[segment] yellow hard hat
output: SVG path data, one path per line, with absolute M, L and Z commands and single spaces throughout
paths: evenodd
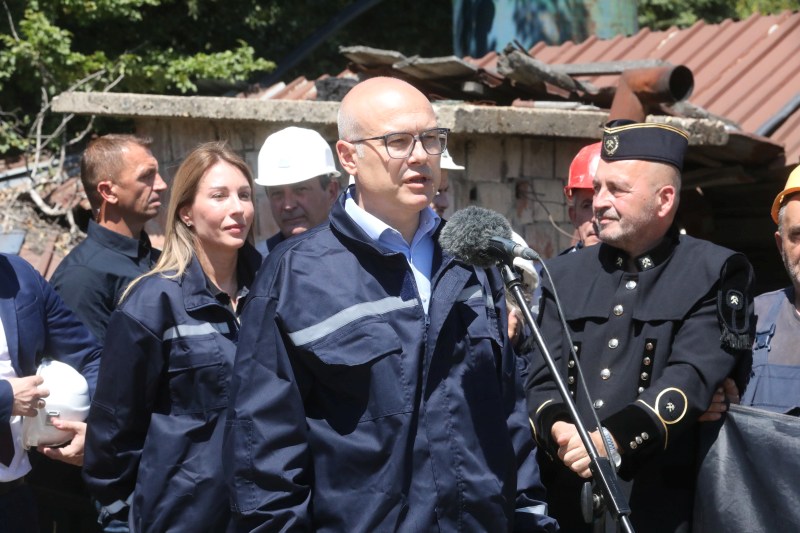
M 776 197 L 773 203 L 771 213 L 773 221 L 778 225 L 778 214 L 784 200 L 789 196 L 797 192 L 800 192 L 800 165 L 791 172 L 784 188 Z

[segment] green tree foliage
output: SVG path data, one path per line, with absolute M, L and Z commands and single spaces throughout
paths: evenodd
M 223 80 L 228 84 L 245 81 L 255 74 L 272 70 L 275 63 L 258 56 L 253 48 L 230 27 L 218 28 L 213 23 L 213 15 L 199 23 L 202 13 L 193 2 L 178 2 L 167 0 L 55 0 L 7 1 L 3 2 L 5 27 L 0 35 L 0 153 L 11 153 L 33 149 L 37 133 L 57 128 L 61 118 L 44 116 L 51 98 L 66 89 L 136 91 L 158 93 L 196 93 L 201 80 Z M 213 2 L 221 12 L 223 2 Z M 52 138 L 56 145 L 64 139 Z
M 718 23 L 726 19 L 744 19 L 755 13 L 768 14 L 774 14 L 786 10 L 795 10 L 800 9 L 800 1 L 796 0 L 639 0 L 639 23 L 641 27 L 648 27 L 655 30 L 663 30 L 673 26 L 682 28 L 690 26 L 701 19 L 710 24 Z
M 0 0 L 0 154 L 24 150 L 30 146 L 32 129 L 42 126 L 35 121 L 52 97 L 65 90 L 105 90 L 167 94 L 218 94 L 245 88 L 249 82 L 259 80 L 275 68 L 275 62 L 283 59 L 307 38 L 355 2 L 347 0 Z M 385 2 L 380 2 L 331 36 L 284 77 L 288 80 L 301 74 L 310 78 L 343 70 L 347 62 L 338 52 L 339 45 L 361 45 L 399 50 L 407 55 L 448 55 L 452 49 L 451 2 Z

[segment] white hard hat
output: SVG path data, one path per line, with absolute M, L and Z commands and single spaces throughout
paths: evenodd
M 57 446 L 68 442 L 73 436 L 73 432 L 57 429 L 51 422 L 51 417 L 57 417 L 63 420 L 72 421 L 84 421 L 88 415 L 90 404 L 88 384 L 83 376 L 76 370 L 67 364 L 49 359 L 45 359 L 38 368 L 36 374 L 44 379 L 42 386 L 50 390 L 50 394 L 44 399 L 46 403 L 44 408 L 38 410 L 38 415 L 34 417 L 23 417 L 23 444 L 26 449 L 35 446 Z
M 533 261 L 519 257 L 513 257 L 513 265 L 519 269 L 523 282 L 531 292 L 539 286 L 539 278 Z M 512 240 L 516 243 L 524 247 L 528 247 L 527 243 L 522 236 L 517 233 L 512 231 Z
M 455 170 L 464 170 L 465 167 L 457 164 L 454 162 L 447 149 L 441 154 L 440 165 L 440 169 Z
M 341 176 L 336 169 L 330 147 L 320 134 L 313 130 L 295 127 L 288 127 L 273 134 L 268 137 L 260 150 L 258 157 L 256 183 L 265 186 L 279 186 L 295 184 L 322 175 Z

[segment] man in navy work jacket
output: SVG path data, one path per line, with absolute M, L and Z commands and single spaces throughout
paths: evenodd
M 33 496 L 23 477 L 32 469 L 22 443 L 22 416 L 37 416 L 37 410 L 45 407 L 49 391 L 42 386 L 43 378 L 35 375 L 37 367 L 45 356 L 68 364 L 81 372 L 89 384 L 90 392 L 94 392 L 99 364 L 100 347 L 96 340 L 65 305 L 44 279 L 25 261 L 15 256 L 0 254 L 0 521 L 0 531 L 39 532 Z M 76 442 L 67 448 L 47 449 L 47 455 L 68 462 L 80 464 L 83 451 L 82 442 Z M 55 423 L 59 429 L 76 430 L 76 424 Z
M 127 135 L 110 134 L 94 139 L 86 149 L 81 160 L 81 179 L 92 208 L 93 219 L 89 221 L 86 238 L 67 255 L 52 274 L 51 283 L 61 297 L 100 341 L 104 341 L 110 317 L 127 285 L 134 279 L 150 270 L 158 259 L 159 252 L 151 247 L 150 239 L 144 229 L 146 223 L 157 215 L 167 186 L 160 175 L 157 161 L 150 151 L 150 139 Z
M 342 168 L 356 181 L 334 204 L 328 222 L 277 246 L 265 260 L 245 309 L 231 390 L 231 404 L 223 458 L 240 531 L 314 530 L 319 531 L 505 531 L 514 528 L 540 532 L 555 525 L 544 513 L 543 497 L 517 376 L 515 356 L 507 338 L 503 288 L 497 271 L 470 268 L 444 253 L 436 241 L 441 221 L 428 206 L 438 186 L 440 154 L 446 149 L 447 129 L 439 128 L 431 105 L 424 95 L 404 81 L 375 77 L 354 87 L 340 105 L 337 151 Z
M 552 259 L 547 265 L 554 279 L 544 282 L 539 315 L 542 334 L 577 403 L 577 407 L 600 453 L 604 455 L 603 432 L 622 479 L 633 483 L 627 486 L 634 529 L 645 532 L 689 531 L 696 473 L 698 417 L 707 409 L 715 389 L 749 350 L 752 336 L 751 266 L 742 254 L 679 233 L 673 224 L 679 200 L 681 167 L 689 136 L 682 130 L 663 124 L 621 122 L 609 124 L 604 133 L 601 157 L 594 180 L 594 210 L 602 244 Z M 590 475 L 589 458 L 542 359 L 534 353 L 527 384 L 529 410 L 541 451 L 542 477 L 551 495 L 553 513 L 565 531 L 592 531 L 580 516 L 580 487 Z M 555 308 L 553 288 L 558 292 L 573 343 L 564 334 Z M 583 370 L 590 398 L 577 385 L 576 356 Z M 595 411 L 605 431 L 591 423 L 590 412 Z M 610 518 L 605 525 L 616 531 Z

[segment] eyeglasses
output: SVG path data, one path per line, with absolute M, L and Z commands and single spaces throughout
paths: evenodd
M 349 141 L 351 143 L 358 143 L 371 140 L 383 139 L 388 156 L 395 159 L 406 159 L 411 155 L 418 140 L 426 152 L 431 155 L 440 155 L 446 150 L 449 128 L 433 128 L 420 132 L 418 136 L 405 132 L 398 132 L 390 133 L 380 136 Z

